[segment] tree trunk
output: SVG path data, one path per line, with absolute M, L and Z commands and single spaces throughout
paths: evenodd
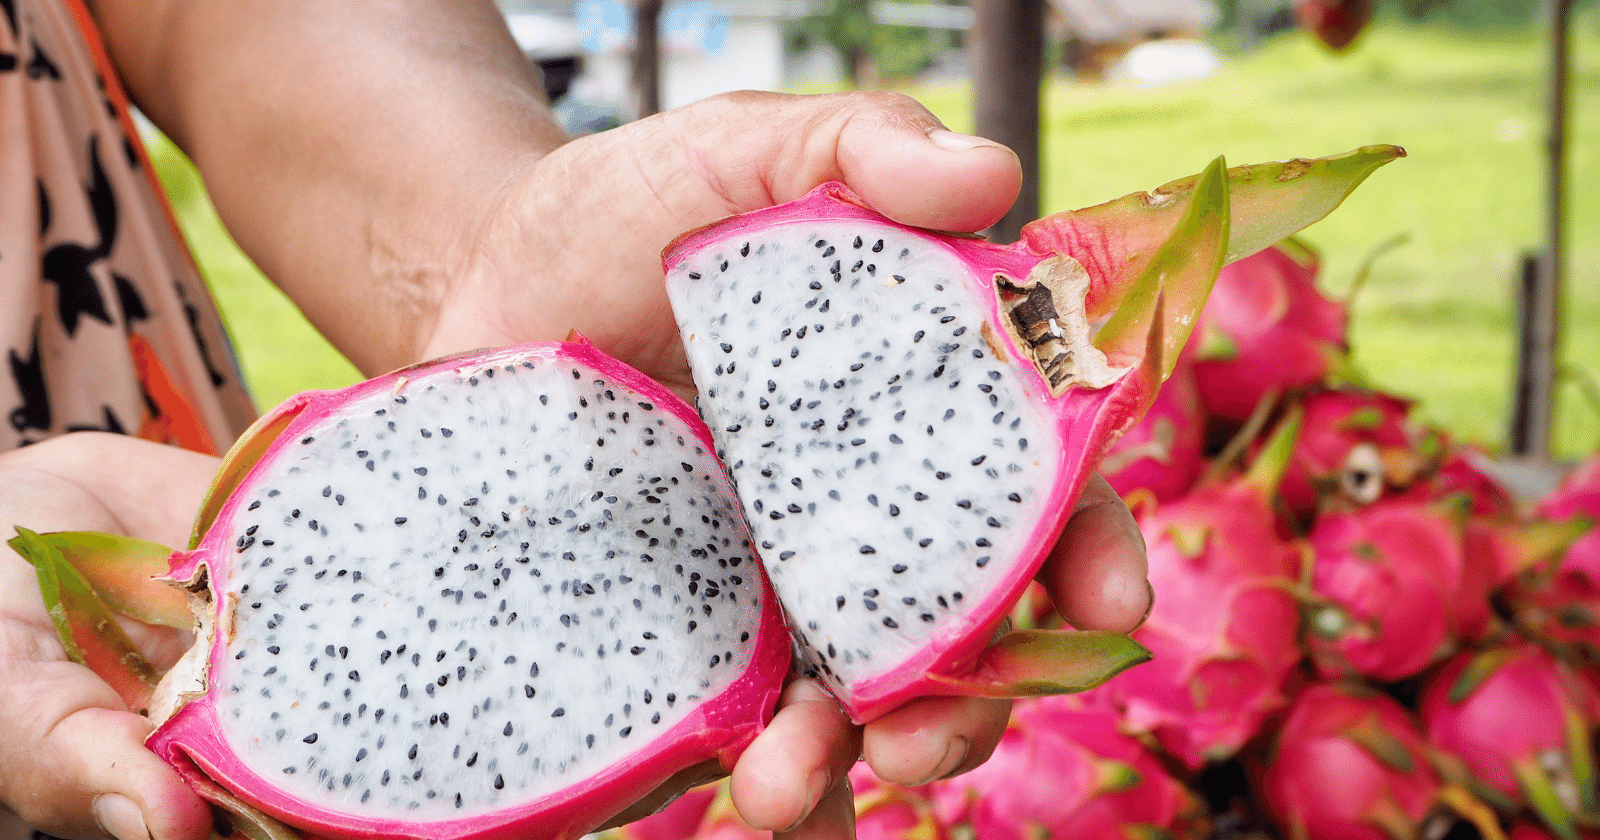
M 975 20 L 969 45 L 975 101 L 977 134 L 1009 146 L 1021 159 L 1023 174 L 1021 193 L 1010 211 L 989 231 L 995 241 L 1009 243 L 1019 238 L 1022 225 L 1038 217 L 1040 210 L 1040 94 L 1043 75 L 1045 0 L 973 0 Z
M 1563 227 L 1565 196 L 1565 152 L 1567 128 L 1570 47 L 1568 33 L 1572 0 L 1550 0 L 1545 7 L 1550 18 L 1548 99 L 1546 243 L 1535 264 L 1528 267 L 1521 290 L 1519 312 L 1520 337 L 1510 447 L 1515 454 L 1542 460 L 1550 458 L 1559 344 L 1563 262 Z
M 636 118 L 643 118 L 661 111 L 659 22 L 664 0 L 633 0 L 634 17 L 635 47 L 632 64 L 632 85 Z

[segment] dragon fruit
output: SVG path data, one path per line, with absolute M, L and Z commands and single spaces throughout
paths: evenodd
M 1474 624 L 1488 619 L 1488 574 L 1473 574 L 1465 548 L 1463 512 L 1452 506 L 1389 499 L 1352 512 L 1328 513 L 1319 518 L 1307 539 L 1314 553 L 1306 644 L 1311 657 L 1322 677 L 1363 676 L 1389 683 L 1412 676 L 1455 650 L 1459 636 L 1457 609 L 1467 609 Z
M 1203 175 L 1155 191 L 1033 222 L 1012 247 L 907 228 L 881 217 L 838 184 L 825 185 L 799 201 L 734 218 L 681 237 L 666 252 L 667 287 L 699 393 L 699 407 L 714 435 L 800 649 L 804 670 L 828 683 L 855 721 L 867 721 L 914 697 L 935 694 L 1021 695 L 1084 688 L 1143 658 L 1144 651 L 1116 634 L 1018 631 L 990 645 L 996 630 L 1053 545 L 1089 472 L 1111 442 L 1138 419 L 1173 366 L 1222 259 L 1251 252 L 1324 214 L 1375 167 L 1404 153 L 1393 147 L 1370 147 L 1342 157 L 1223 170 L 1220 160 Z
M 1099 470 L 1113 488 L 1124 498 L 1137 489 L 1148 491 L 1159 501 L 1170 501 L 1187 492 L 1204 471 L 1205 419 L 1191 364 L 1181 356 L 1179 363 L 1160 389 L 1150 409 L 1141 420 L 1115 443 L 1101 462 Z
M 1314 249 L 1291 238 L 1223 268 L 1201 316 L 1190 351 L 1194 359 L 1196 380 L 1207 413 L 1221 420 L 1243 422 L 1265 397 L 1315 385 L 1347 366 L 1347 306 L 1322 294 L 1315 283 L 1321 261 Z
M 778 609 L 704 427 L 672 393 L 583 343 L 520 346 L 431 362 L 338 391 L 299 394 L 260 421 L 228 455 L 196 525 L 190 549 L 172 555 L 169 575 L 193 595 L 198 641 L 157 687 L 148 705 L 157 727 L 146 743 L 202 792 L 220 802 L 242 799 L 247 806 L 319 837 L 495 838 L 580 836 L 670 782 L 678 788 L 726 769 L 772 715 L 791 649 Z M 24 551 L 48 554 L 50 540 L 35 536 Z
M 1509 804 L 1529 806 L 1553 832 L 1567 840 L 1576 840 L 1576 825 L 1600 817 L 1595 775 L 1594 730 L 1595 699 L 1591 687 L 1543 648 L 1523 642 L 1512 642 L 1480 652 L 1464 652 L 1449 660 L 1424 688 L 1418 705 L 1425 729 L 1433 743 L 1461 758 L 1487 792 Z
M 1313 33 L 1328 49 L 1338 52 L 1348 49 L 1373 16 L 1375 0 L 1296 0 L 1294 7 L 1295 16 L 1301 27 Z
M 962 776 L 928 786 L 941 823 L 971 827 L 971 836 L 993 840 L 1028 840 L 1040 837 L 1128 838 L 1151 836 L 1187 836 L 1201 825 L 1203 808 L 1197 797 L 1165 771 L 1154 753 L 1134 738 L 1120 732 L 1118 717 L 1108 709 L 1065 697 L 1043 697 L 1017 702 L 1008 728 L 989 761 Z
M 1440 773 L 1449 760 L 1432 750 L 1409 713 L 1390 697 L 1353 684 L 1321 683 L 1309 686 L 1296 696 L 1278 733 L 1268 763 L 1257 771 L 1257 788 L 1266 807 L 1290 837 L 1312 840 L 1391 840 L 1404 837 L 1445 837 L 1452 825 L 1464 818 L 1487 840 L 1505 840 L 1491 809 L 1450 779 L 1455 773 Z
M 852 767 L 848 777 L 853 793 L 856 822 L 856 840 L 946 840 L 951 836 L 947 824 L 940 820 L 930 797 L 931 785 L 914 788 L 881 781 L 866 763 L 862 762 Z
M 693 787 L 657 812 L 603 833 L 606 840 L 686 840 L 696 837 L 699 828 L 718 797 L 724 795 L 725 781 Z
M 1121 709 L 1130 729 L 1151 734 L 1164 750 L 1192 769 L 1236 754 L 1285 701 L 1284 687 L 1302 658 L 1298 637 L 1300 610 L 1294 593 L 1301 574 L 1302 550 L 1278 537 L 1270 501 L 1298 426 L 1291 415 L 1245 476 L 1229 483 L 1203 485 L 1176 502 L 1135 510 L 1148 547 L 1150 581 L 1155 593 L 1154 609 L 1133 637 L 1152 651 L 1154 660 L 1096 691 L 1108 702 Z
M 1564 523 L 1574 539 L 1556 562 L 1525 566 L 1504 597 L 1514 612 L 1520 626 L 1538 636 L 1570 647 L 1595 661 L 1600 661 L 1600 530 L 1593 526 L 1600 518 L 1600 455 L 1576 469 L 1553 494 L 1542 500 L 1537 507 L 1538 518 L 1546 522 Z
M 1325 506 L 1346 509 L 1372 503 L 1390 491 L 1408 487 L 1432 466 L 1427 462 L 1421 434 L 1406 421 L 1412 402 L 1392 395 L 1349 387 L 1316 388 L 1299 399 L 1305 412 L 1304 426 L 1280 490 L 1289 511 L 1303 521 Z
M 1510 491 L 1493 476 L 1485 466 L 1490 456 L 1478 447 L 1452 444 L 1439 432 L 1431 432 L 1423 438 L 1424 445 L 1437 447 L 1443 455 L 1425 455 L 1425 461 L 1439 461 L 1438 466 L 1421 482 L 1413 486 L 1413 494 L 1420 492 L 1436 499 L 1452 495 L 1464 495 L 1470 500 L 1470 511 L 1473 517 L 1508 517 L 1517 514 L 1517 504 Z

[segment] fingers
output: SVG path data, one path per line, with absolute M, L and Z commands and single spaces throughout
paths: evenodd
M 14 673 L 0 699 L 11 712 L 0 726 L 0 799 L 29 823 L 54 835 L 76 837 L 112 837 L 118 840 L 199 840 L 209 835 L 212 825 L 210 809 L 192 792 L 174 770 L 142 746 L 151 726 L 146 719 L 121 709 L 116 695 L 83 667 L 67 662 L 33 662 L 24 675 L 15 661 L 7 661 L 5 669 Z
M 773 721 L 739 759 L 732 773 L 731 786 L 735 806 L 748 824 L 759 830 L 785 832 L 798 829 L 805 818 L 814 813 L 829 791 L 841 782 L 861 750 L 860 734 L 840 708 L 836 700 L 812 680 L 796 680 L 786 688 Z
M 775 832 L 775 840 L 852 840 L 855 836 L 855 814 L 853 794 L 848 776 L 841 776 L 838 781 L 826 792 L 817 805 L 801 823 L 790 830 Z
M 1013 152 L 993 141 L 952 133 L 920 103 L 903 95 L 875 92 L 801 96 L 745 92 L 712 98 L 674 113 L 666 124 L 681 137 L 713 138 L 708 142 L 692 142 L 691 168 L 726 198 L 730 212 L 743 212 L 798 198 L 825 181 L 843 181 L 881 212 L 905 224 L 946 230 L 977 231 L 993 223 L 1010 207 L 1021 186 L 1021 165 Z
M 879 109 L 853 112 L 840 131 L 835 156 L 844 180 L 872 206 L 891 218 L 914 226 L 962 232 L 979 231 L 995 223 L 1013 204 L 1021 186 L 1021 166 L 1015 152 L 993 141 L 949 131 L 917 103 L 903 96 Z
M 1010 701 L 960 697 L 926 697 L 913 701 L 865 726 L 862 754 L 879 779 L 910 786 L 916 786 L 965 772 L 986 761 L 1005 731 L 1010 709 Z
M 1089 480 L 1068 523 L 1037 578 L 1046 586 L 1056 607 L 1070 625 L 1079 629 L 1101 629 L 1128 632 L 1140 625 L 1151 607 L 1153 594 L 1146 579 L 1147 566 L 1143 538 L 1131 514 L 1116 492 L 1097 474 Z

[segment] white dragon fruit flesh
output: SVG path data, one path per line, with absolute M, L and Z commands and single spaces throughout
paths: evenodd
M 839 184 L 824 185 L 798 201 L 723 221 L 680 238 L 664 254 L 668 291 L 699 392 L 699 410 L 710 426 L 799 647 L 804 670 L 827 683 L 856 721 L 867 721 L 919 695 L 950 694 L 1013 696 L 1086 689 L 1147 655 L 1121 634 L 1017 631 L 991 644 L 998 627 L 1053 545 L 1082 486 L 1105 449 L 1144 412 L 1175 363 L 1224 257 L 1248 254 L 1323 216 L 1375 167 L 1404 153 L 1393 147 L 1373 147 L 1336 158 L 1224 169 L 1219 159 L 1205 174 L 1118 201 L 1036 221 L 1014 246 L 908 228 L 878 215 Z
M 584 343 L 519 346 L 427 363 L 339 391 L 302 393 L 267 417 L 230 454 L 196 527 L 196 544 L 172 557 L 171 576 L 193 592 L 200 640 L 166 676 L 149 704 L 158 727 L 146 743 L 206 793 L 219 788 L 291 826 L 320 837 L 511 838 L 580 836 L 670 781 L 680 788 L 727 768 L 770 718 L 791 655 L 787 633 L 705 429 L 681 399 Z

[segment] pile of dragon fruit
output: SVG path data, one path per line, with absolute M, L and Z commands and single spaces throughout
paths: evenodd
M 1020 700 L 994 757 L 973 772 L 913 789 L 882 783 L 861 763 L 853 773 L 860 837 L 873 838 L 1362 838 L 1600 838 L 1595 767 L 1600 705 L 1600 531 L 1600 456 L 1576 467 L 1555 490 L 1525 499 L 1499 483 L 1487 454 L 1413 420 L 1413 402 L 1364 385 L 1349 356 L 1347 303 L 1319 292 L 1317 253 L 1293 238 L 1224 268 L 1178 365 L 1143 421 L 1120 440 L 1100 468 L 1136 514 L 1147 543 L 1155 606 L 1135 637 L 1154 657 L 1085 694 Z M 694 790 L 660 814 L 617 831 L 646 840 L 751 836 L 730 805 L 725 787 Z M 1020 627 L 1059 624 L 1052 612 L 1023 607 L 1012 616 Z

